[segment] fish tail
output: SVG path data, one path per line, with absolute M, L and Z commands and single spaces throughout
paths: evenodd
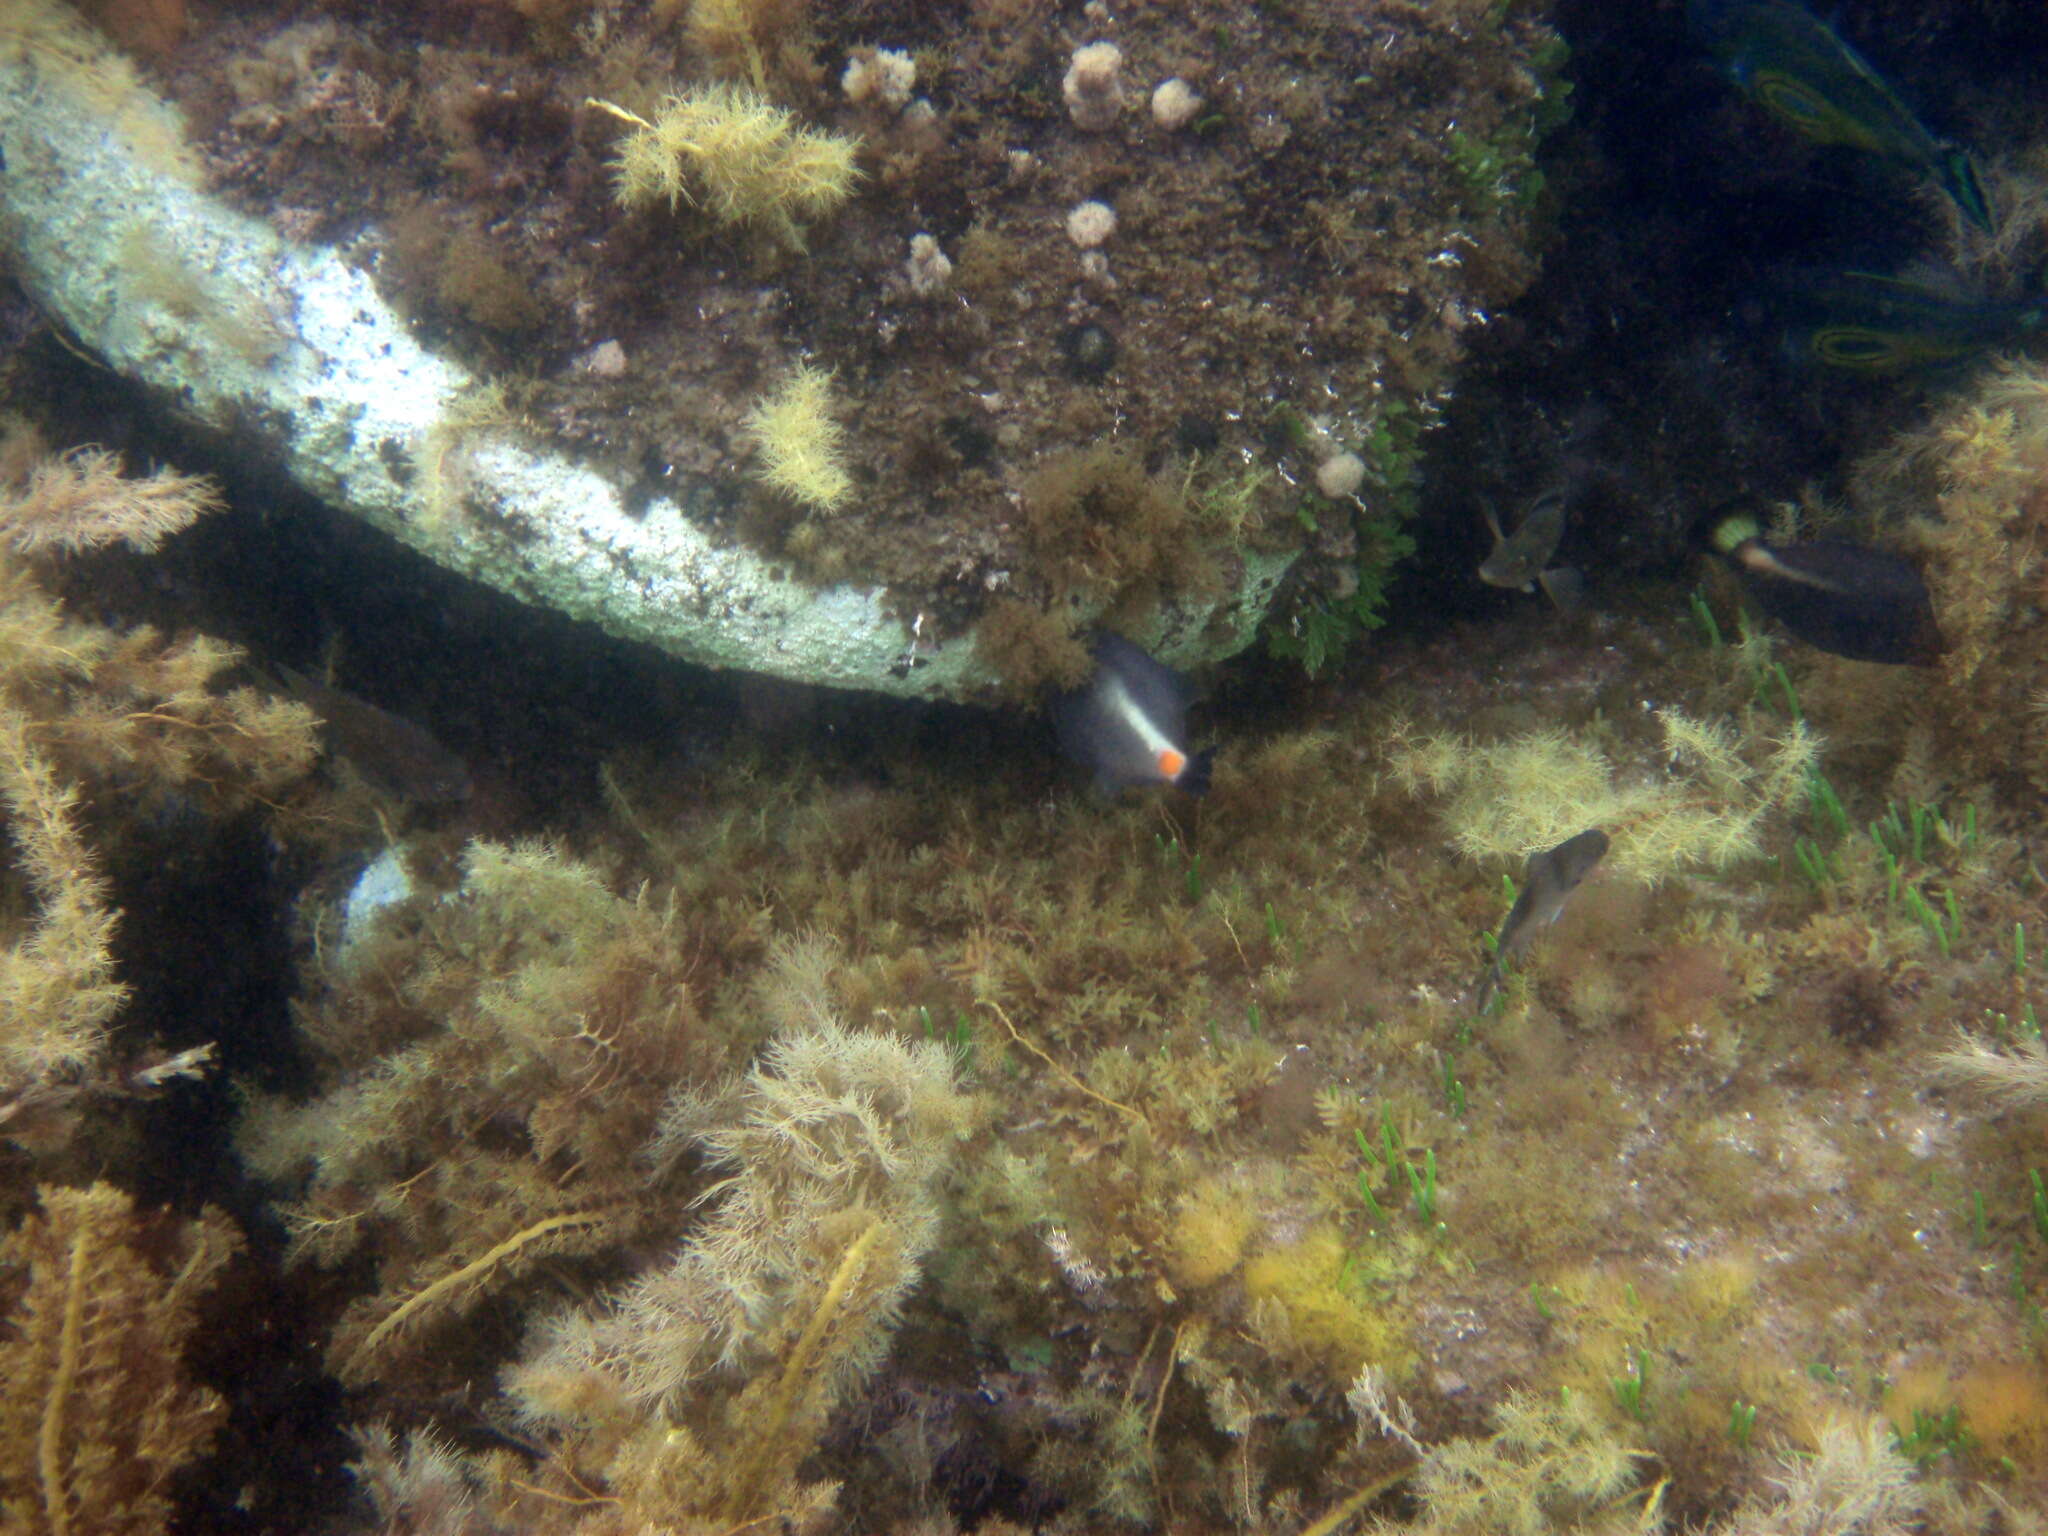
M 1502 975 L 1498 959 L 1491 962 L 1475 983 L 1473 990 L 1475 1012 L 1482 1015 L 1487 1012 L 1502 982 Z
M 1938 180 L 1967 221 L 1986 234 L 1995 233 L 1995 224 L 1988 197 L 1977 172 L 1974 160 L 1967 150 L 1955 144 L 1943 144 L 1939 152 L 1937 166 Z

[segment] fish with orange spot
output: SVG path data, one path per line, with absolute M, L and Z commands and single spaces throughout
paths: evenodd
M 1049 707 L 1059 743 L 1064 754 L 1092 771 L 1097 789 L 1112 795 L 1132 786 L 1171 785 L 1193 795 L 1208 788 L 1213 750 L 1189 751 L 1185 718 L 1193 695 L 1185 679 L 1121 636 L 1104 633 L 1091 646 L 1096 671 L 1082 687 L 1056 695 Z

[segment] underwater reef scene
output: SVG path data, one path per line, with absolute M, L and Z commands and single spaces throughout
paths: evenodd
M 0 220 L 0 1530 L 8 1536 L 1244 1532 L 1982 1533 L 2048 1532 L 2048 876 L 2048 380 L 2038 274 L 2048 262 L 2048 25 L 2028 6 L 1281 0 L 1208 6 L 792 0 L 103 1 L 0 9 L 0 67 L 93 80 L 118 138 L 142 79 L 184 115 L 165 168 L 361 265 L 427 340 L 494 382 L 462 431 L 513 424 L 658 486 L 687 446 L 729 490 L 713 522 L 808 582 L 876 581 L 900 609 L 906 658 L 972 630 L 1005 682 L 985 707 L 909 702 L 690 666 L 443 568 L 309 493 L 255 420 L 224 434 L 99 357 L 50 312 Z M 1245 549 L 1296 554 L 1252 650 L 1182 679 L 1130 639 L 1176 594 L 1229 586 Z M 160 311 L 217 323 L 199 288 Z

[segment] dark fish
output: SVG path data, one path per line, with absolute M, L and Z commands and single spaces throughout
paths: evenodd
M 1803 7 L 1788 0 L 1688 0 L 1689 19 L 1729 80 L 1754 102 L 1812 141 L 1860 150 L 1927 175 L 1939 185 L 1969 222 L 1989 234 L 1994 224 L 1988 200 L 1967 151 L 1930 133 L 1861 54 Z
M 1788 273 L 1776 283 L 1775 302 L 1783 321 L 1786 353 L 1798 361 L 1874 375 L 1940 371 L 2035 331 L 2048 316 L 2048 302 L 2038 295 L 1995 301 L 1962 293 L 1940 283 L 1862 271 Z
M 473 788 L 467 765 L 418 724 L 349 693 L 324 684 L 282 665 L 277 670 L 294 695 L 321 717 L 322 731 L 330 753 L 346 760 L 377 790 L 424 806 L 466 801 Z
M 1763 541 L 1755 515 L 1742 510 L 1715 518 L 1707 529 L 1710 546 L 1730 563 L 1751 601 L 1797 639 L 1820 650 L 1848 658 L 1886 664 L 1931 664 L 1945 645 L 1923 581 L 1911 563 L 1888 551 L 1842 540 L 1815 540 L 1777 546 Z
M 1060 746 L 1067 756 L 1092 770 L 1097 788 L 1112 794 L 1131 786 L 1170 784 L 1196 795 L 1207 790 L 1213 751 L 1188 752 L 1185 715 L 1192 696 L 1184 679 L 1130 642 L 1110 633 L 1094 640 L 1095 673 L 1083 687 L 1054 697 L 1050 708 Z
M 1554 847 L 1531 855 L 1526 866 L 1522 887 L 1497 937 L 1492 961 L 1475 985 L 1476 1009 L 1484 1014 L 1502 982 L 1502 966 L 1530 944 L 1538 932 L 1555 922 L 1572 893 L 1603 859 L 1611 843 L 1605 832 L 1597 828 L 1583 831 Z

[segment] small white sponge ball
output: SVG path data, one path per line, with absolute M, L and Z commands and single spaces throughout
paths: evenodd
M 1203 100 L 1184 79 L 1176 76 L 1164 80 L 1153 91 L 1151 99 L 1151 111 L 1154 121 L 1160 128 L 1170 131 L 1176 130 L 1186 125 L 1200 109 Z
M 1077 127 L 1092 132 L 1111 127 L 1124 104 L 1119 77 L 1122 61 L 1121 51 L 1111 42 L 1097 42 L 1075 49 L 1062 83 L 1063 95 L 1070 117 Z
M 1323 461 L 1315 472 L 1316 487 L 1327 498 L 1338 499 L 1356 494 L 1364 482 L 1366 466 L 1358 454 L 1341 452 Z
M 1068 212 L 1065 223 L 1068 234 L 1075 245 L 1085 250 L 1100 246 L 1113 234 L 1117 226 L 1116 214 L 1110 206 L 1102 202 L 1092 200 L 1078 204 Z

